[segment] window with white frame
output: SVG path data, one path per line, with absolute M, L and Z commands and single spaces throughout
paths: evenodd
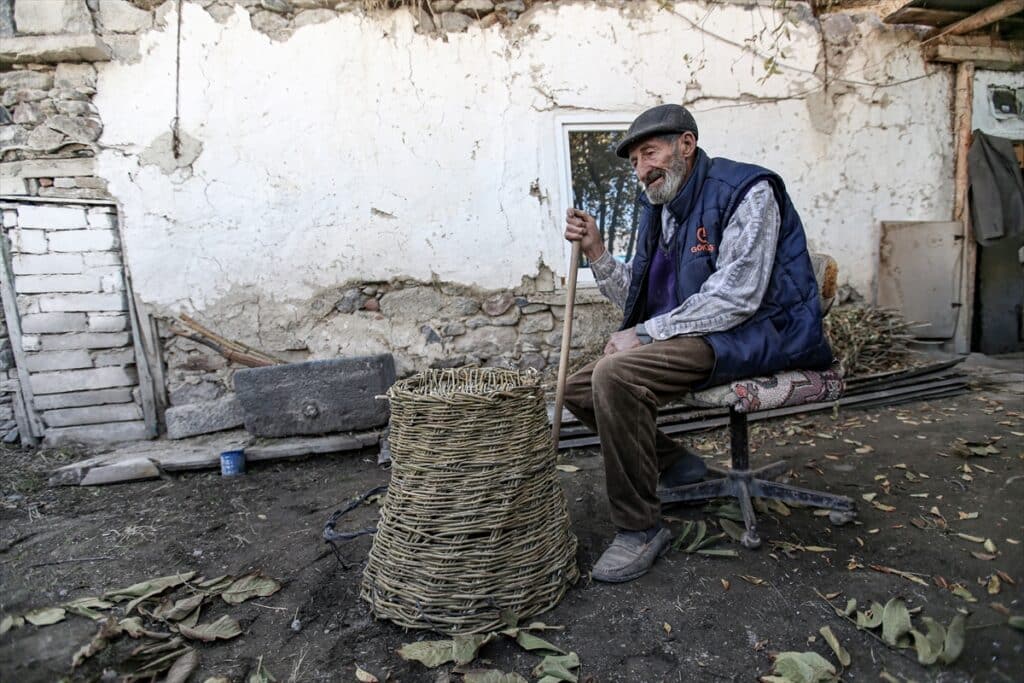
M 616 156 L 614 149 L 633 117 L 613 115 L 601 118 L 590 116 L 585 118 L 565 117 L 559 120 L 560 161 L 565 209 L 572 207 L 586 211 L 594 217 L 606 247 L 613 257 L 625 262 L 633 258 L 639 219 L 639 207 L 636 201 L 639 187 L 629 162 Z M 593 277 L 585 258 L 580 265 L 579 280 L 581 284 L 593 284 Z

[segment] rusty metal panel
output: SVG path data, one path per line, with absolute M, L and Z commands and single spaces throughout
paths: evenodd
M 942 222 L 883 222 L 879 255 L 878 286 L 878 305 L 899 311 L 907 320 L 923 324 L 914 330 L 917 337 L 931 339 L 950 339 L 956 330 L 959 307 L 960 270 L 962 223 L 954 221 Z

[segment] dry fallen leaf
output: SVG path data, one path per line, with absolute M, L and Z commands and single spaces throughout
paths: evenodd
M 763 579 L 752 575 L 739 575 L 739 579 L 740 578 L 749 583 L 756 586 L 763 585 L 767 582 Z
M 670 624 L 666 622 L 663 622 L 662 627 L 665 633 L 667 634 L 671 634 L 672 630 L 672 628 Z
M 379 683 L 379 679 L 374 675 L 364 670 L 357 665 L 355 675 L 357 680 L 361 683 Z
M 579 467 L 572 465 L 564 464 L 556 465 L 556 469 L 560 471 L 570 473 L 574 473 L 580 471 Z
M 959 511 L 958 516 L 960 520 L 976 519 L 979 517 L 979 513 L 975 511 L 976 512 L 969 512 Z
M 721 580 L 720 578 L 721 585 L 723 586 L 723 590 L 728 591 L 731 585 L 730 581 L 726 579 L 722 578 Z

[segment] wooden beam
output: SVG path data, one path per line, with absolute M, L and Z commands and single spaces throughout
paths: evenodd
M 34 407 L 34 395 L 30 383 L 30 375 L 27 369 L 26 354 L 22 345 L 22 331 L 20 325 L 20 314 L 17 308 L 17 300 L 7 235 L 3 233 L 0 238 L 0 286 L 2 290 L 3 308 L 19 382 L 19 389 L 14 398 L 15 415 L 17 420 L 22 443 L 35 446 L 44 434 L 44 426 Z
M 978 30 L 1019 12 L 1024 11 L 1024 0 L 1003 0 L 972 15 L 945 27 L 935 29 L 925 36 L 924 44 L 948 35 L 961 35 Z
M 937 26 L 946 26 L 971 16 L 969 12 L 959 11 L 938 10 L 906 6 L 886 16 L 883 21 L 887 24 L 903 24 Z
M 968 156 L 972 135 L 972 105 L 975 64 L 968 61 L 957 65 L 953 127 L 955 144 L 954 205 L 952 220 L 962 222 L 962 230 L 960 300 L 956 330 L 953 341 L 956 353 L 969 353 L 973 320 L 977 247 L 971 228 L 969 216 L 968 180 Z
M 988 36 L 948 36 L 935 42 L 922 46 L 923 56 L 927 61 L 953 63 L 959 64 L 969 62 L 980 68 L 999 70 L 1018 70 L 1024 66 L 1024 44 L 1017 42 L 1001 41 Z

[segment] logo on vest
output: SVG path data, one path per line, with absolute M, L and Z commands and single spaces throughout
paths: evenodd
M 707 231 L 704 226 L 700 226 L 697 230 L 697 236 L 698 244 L 690 248 L 692 253 L 709 252 L 707 253 L 714 252 L 717 246 L 709 243 L 707 239 Z

